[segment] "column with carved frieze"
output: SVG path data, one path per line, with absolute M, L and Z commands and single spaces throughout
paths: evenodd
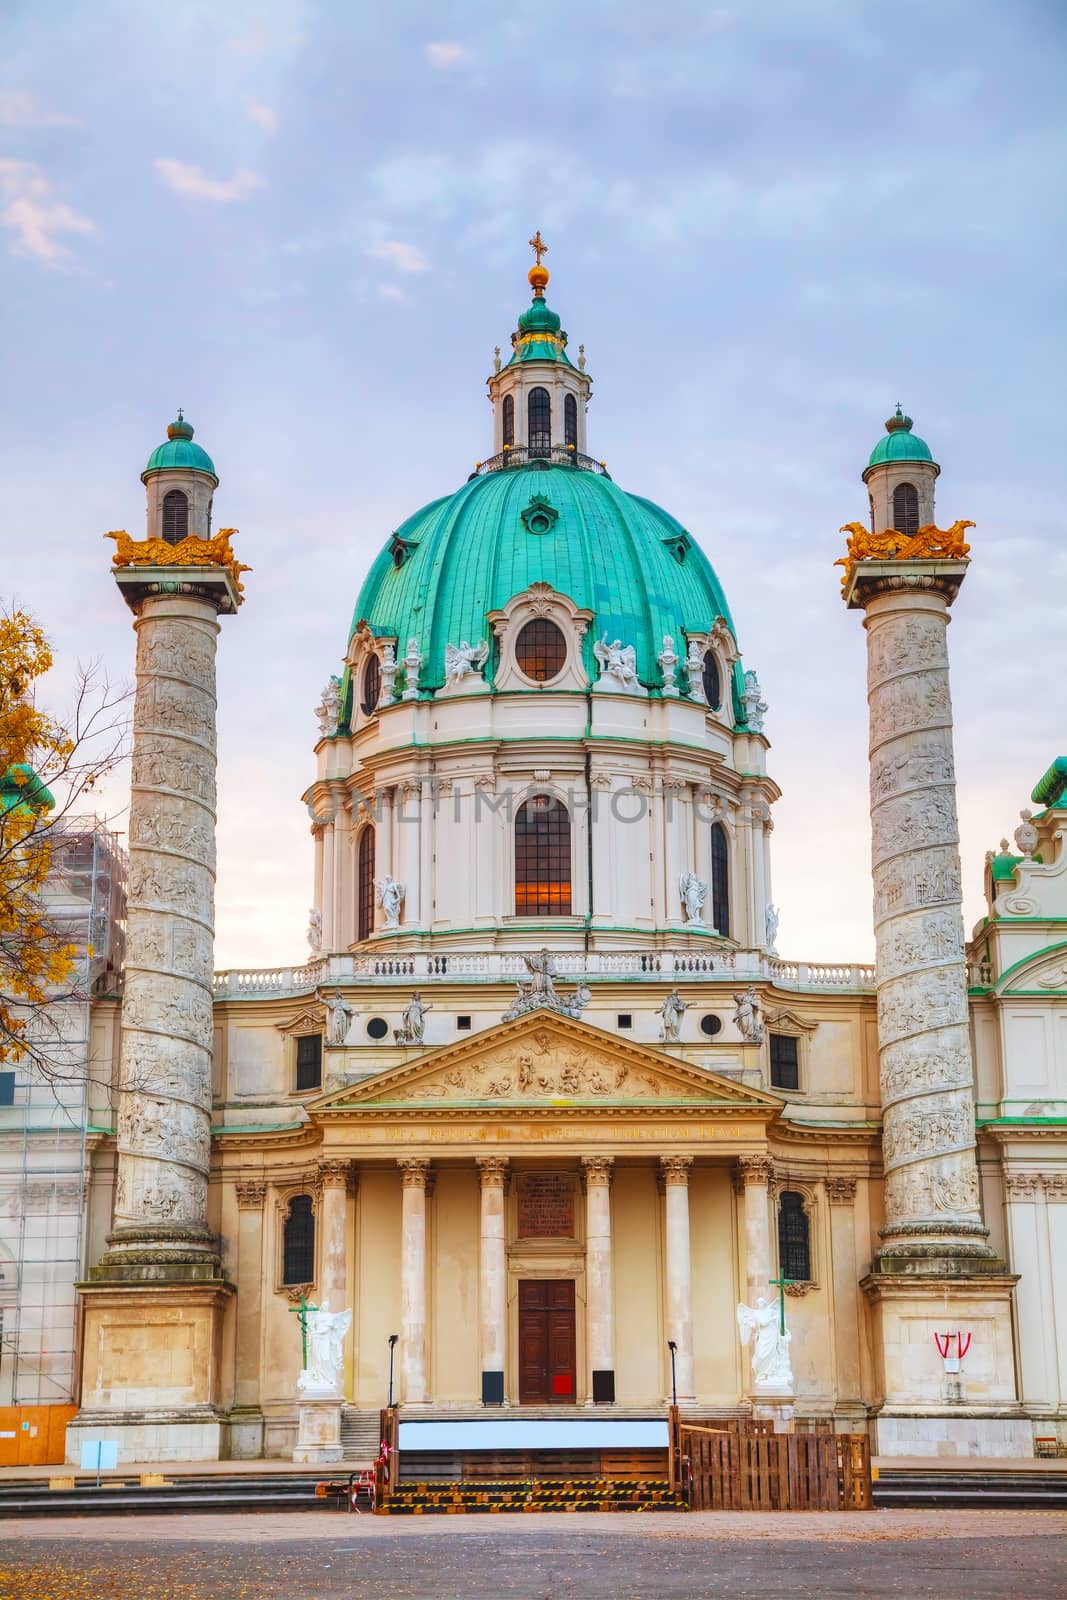
M 506 1258 L 505 1197 L 508 1161 L 505 1157 L 486 1156 L 476 1158 L 480 1176 L 480 1347 L 482 1399 L 484 1404 L 503 1404 L 505 1400 L 507 1263 Z
M 426 1203 L 431 1161 L 424 1158 L 399 1158 L 402 1186 L 400 1379 L 400 1400 L 407 1404 L 424 1404 L 428 1400 L 426 1363 L 427 1311 L 426 1279 L 427 1257 Z
M 855 1215 L 856 1178 L 848 1174 L 827 1177 L 825 1186 L 829 1209 L 829 1224 L 833 1297 L 832 1308 L 836 1382 L 836 1400 L 840 1403 L 858 1403 L 861 1396 L 860 1344 L 861 1338 Z
M 772 1160 L 762 1155 L 740 1155 L 735 1166 L 735 1190 L 742 1200 L 745 1247 L 745 1294 L 748 1305 L 755 1305 L 758 1296 L 768 1297 L 768 1282 L 772 1275 L 772 1259 L 770 1236 L 770 1188 L 773 1172 Z
M 611 1204 L 611 1182 L 614 1157 L 582 1157 L 582 1164 L 586 1198 L 586 1328 L 587 1362 L 590 1373 L 589 1397 L 593 1403 L 613 1403 L 615 1399 L 614 1311 L 613 1258 Z
M 265 1179 L 237 1180 L 235 1189 L 238 1211 L 236 1339 L 235 1360 L 235 1400 L 238 1407 L 258 1407 L 261 1393 L 263 1286 L 266 1275 L 263 1257 Z
M 844 594 L 849 607 L 862 610 L 867 637 L 871 832 L 886 1218 L 880 1258 L 991 1258 L 980 1207 L 975 1141 L 972 1055 L 969 1031 L 947 638 L 949 610 L 967 570 L 966 558 L 852 561 Z
M 668 1341 L 674 1341 L 674 1382 L 679 1402 L 695 1399 L 689 1190 L 689 1175 L 692 1157 L 672 1155 L 660 1157 L 660 1168 L 664 1187 L 665 1217 L 666 1332 Z

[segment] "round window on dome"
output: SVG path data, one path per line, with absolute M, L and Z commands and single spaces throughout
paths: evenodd
M 381 674 L 379 658 L 372 654 L 368 659 L 364 670 L 362 682 L 361 709 L 366 716 L 373 715 L 377 709 L 381 688 Z
M 560 628 L 550 620 L 539 618 L 527 622 L 521 629 L 516 640 L 516 661 L 521 671 L 529 678 L 538 682 L 547 682 L 557 677 L 563 670 L 566 664 L 567 648 L 565 636 Z

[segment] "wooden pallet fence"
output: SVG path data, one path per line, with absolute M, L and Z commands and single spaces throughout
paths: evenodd
M 691 1506 L 695 1510 L 821 1510 L 868 1509 L 871 1504 L 869 1441 L 862 1435 L 809 1434 L 795 1435 L 742 1431 L 740 1427 L 726 1428 L 681 1425 L 678 1430 L 678 1448 L 683 1474 L 688 1477 Z

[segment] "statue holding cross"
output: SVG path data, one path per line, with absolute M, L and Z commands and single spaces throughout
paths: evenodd
M 779 1290 L 779 1305 L 760 1296 L 754 1308 L 741 1303 L 736 1309 L 742 1344 L 747 1345 L 753 1335 L 752 1360 L 753 1389 L 793 1393 L 794 1382 L 789 1353 L 791 1335 L 785 1325 L 784 1292 L 786 1285 L 793 1281 L 782 1275 L 772 1282 Z
M 289 1314 L 295 1314 L 298 1318 L 301 1331 L 302 1349 L 302 1369 L 306 1369 L 308 1364 L 307 1331 L 308 1312 L 319 1309 L 310 1303 L 302 1291 L 300 1298 L 299 1305 L 289 1308 Z

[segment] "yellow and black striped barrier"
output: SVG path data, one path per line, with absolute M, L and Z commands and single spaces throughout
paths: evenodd
M 378 1508 L 380 1513 L 389 1515 L 539 1513 L 590 1511 L 687 1511 L 687 1501 L 664 1480 L 590 1479 L 584 1480 L 410 1482 L 399 1484 Z

